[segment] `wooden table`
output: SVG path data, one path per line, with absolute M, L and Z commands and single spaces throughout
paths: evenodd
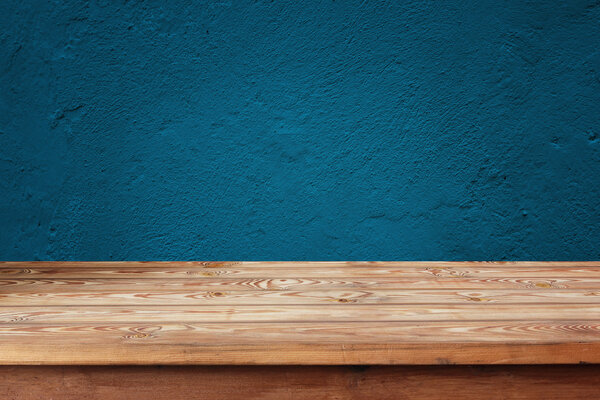
M 278 398 L 304 399 L 467 398 L 600 398 L 600 294 L 600 262 L 529 262 L 507 263 L 471 262 L 292 262 L 118 262 L 6 262 L 0 264 L 0 398 L 5 399 L 173 399 Z

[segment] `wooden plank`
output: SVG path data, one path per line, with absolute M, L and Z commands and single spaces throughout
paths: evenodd
M 96 324 L 92 323 L 55 323 L 49 322 L 44 324 L 14 323 L 0 325 L 1 346 L 23 343 L 40 343 L 44 346 L 64 342 L 83 342 L 105 344 L 109 349 L 114 343 L 169 344 L 185 344 L 200 347 L 210 347 L 216 343 L 248 343 L 268 341 L 267 345 L 277 342 L 292 343 L 333 343 L 337 344 L 374 343 L 458 342 L 486 343 L 491 342 L 517 342 L 540 343 L 567 341 L 576 343 L 583 342 L 596 342 L 600 340 L 600 321 L 554 321 L 538 320 L 532 321 L 510 320 L 505 321 L 485 320 L 481 321 L 459 321 L 397 322 L 393 321 L 367 322 L 360 321 L 346 322 L 259 322 L 247 323 L 237 322 L 225 323 L 197 322 L 131 323 L 122 322 Z
M 293 342 L 265 342 L 272 339 L 247 341 L 242 339 L 234 344 L 213 343 L 216 337 L 201 336 L 195 341 L 187 343 L 174 341 L 161 344 L 149 342 L 147 332 L 138 331 L 126 331 L 118 336 L 126 339 L 98 344 L 90 335 L 78 344 L 77 337 L 68 336 L 70 340 L 57 340 L 43 344 L 22 343 L 17 340 L 0 343 L 0 364 L 5 365 L 360 365 L 453 365 L 522 364 L 567 364 L 600 363 L 600 346 L 598 342 L 568 342 L 532 343 L 527 341 L 519 342 L 493 342 L 479 343 L 444 341 L 409 343 L 349 343 L 321 342 L 317 343 Z M 42 336 L 43 341 L 49 336 Z
M 473 290 L 496 289 L 581 289 L 600 290 L 600 278 L 469 278 L 442 278 L 436 279 L 404 278 L 389 278 L 385 277 L 344 279 L 326 278 L 285 278 L 281 279 L 271 278 L 223 278 L 219 277 L 203 278 L 183 279 L 164 279 L 152 278 L 136 280 L 115 278 L 82 279 L 0 279 L 0 293 L 31 292 L 45 293 L 59 291 L 63 288 L 79 288 L 89 291 L 110 291 L 130 289 L 142 291 L 157 290 L 177 290 L 188 289 L 213 291 L 258 290 L 325 290 L 348 289 L 380 290 L 393 289 L 468 289 Z
M 277 304 L 284 305 L 355 304 L 468 304 L 472 303 L 493 304 L 568 304 L 575 303 L 596 304 L 600 303 L 600 290 L 565 290 L 561 289 L 528 291 L 520 290 L 409 290 L 360 290 L 282 291 L 264 290 L 260 291 L 248 290 L 225 291 L 163 290 L 139 291 L 132 290 L 88 291 L 79 286 L 74 288 L 66 286 L 50 292 L 14 292 L 4 291 L 0 292 L 0 304 L 7 306 L 41 306 L 48 307 L 61 306 L 94 305 L 101 304 L 110 306 L 115 305 L 129 306 L 140 305 L 162 305 L 166 304 L 174 306 L 211 304 L 228 305 L 270 305 Z
M 532 321 L 539 320 L 600 322 L 600 304 L 556 304 L 552 307 L 534 304 L 518 310 L 512 305 L 489 304 L 482 306 L 478 304 L 456 305 L 433 304 L 421 305 L 341 305 L 337 304 L 325 305 L 240 305 L 230 306 L 216 305 L 194 306 L 107 306 L 103 304 L 98 306 L 73 306 L 61 308 L 21 307 L 0 307 L 0 324 L 75 324 L 88 323 L 109 324 L 122 322 L 156 324 L 168 322 L 195 323 L 203 323 L 308 322 L 368 322 L 437 321 Z
M 375 400 L 398 399 L 429 400 L 453 398 L 466 400 L 545 399 L 597 399 L 600 385 L 600 365 L 564 366 L 535 366 L 486 366 L 482 367 L 452 366 L 407 367 L 403 366 L 344 367 L 260 366 L 195 366 L 183 367 L 171 366 L 115 367 L 95 366 L 38 366 L 0 367 L 0 393 L 5 400 L 32 400 L 47 399 L 78 400 L 82 399 L 97 400 L 125 399 L 134 400 L 201 400 L 256 399 L 273 400 L 290 399 L 301 400 L 352 399 Z

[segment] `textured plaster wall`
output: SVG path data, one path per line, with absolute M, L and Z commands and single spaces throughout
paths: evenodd
M 241 1 L 1 1 L 0 6 L 0 259 L 150 259 L 254 260 L 409 259 L 600 259 L 600 1 L 555 1 Z

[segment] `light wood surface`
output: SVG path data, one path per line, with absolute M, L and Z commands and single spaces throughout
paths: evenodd
M 342 262 L 326 263 L 304 262 L 174 262 L 170 263 L 138 262 L 6 262 L 0 264 L 0 364 L 417 364 L 507 364 L 600 363 L 600 262 L 532 262 L 510 263 L 472 262 Z
M 295 400 L 329 400 L 333 399 L 390 400 L 406 399 L 415 400 L 459 399 L 463 400 L 550 399 L 556 400 L 577 399 L 593 400 L 598 398 L 600 383 L 600 365 L 540 366 L 385 366 L 360 367 L 344 366 L 140 366 L 36 366 L 0 367 L 0 392 L 2 400 L 44 400 L 48 399 L 73 400 L 226 400 L 230 399 Z

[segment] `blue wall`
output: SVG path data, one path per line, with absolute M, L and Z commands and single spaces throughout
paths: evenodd
M 5 1 L 0 2 L 0 259 L 20 260 L 43 259 L 107 260 L 112 259 L 290 260 L 519 259 L 600 259 L 600 1 L 339 1 L 96 1 Z

